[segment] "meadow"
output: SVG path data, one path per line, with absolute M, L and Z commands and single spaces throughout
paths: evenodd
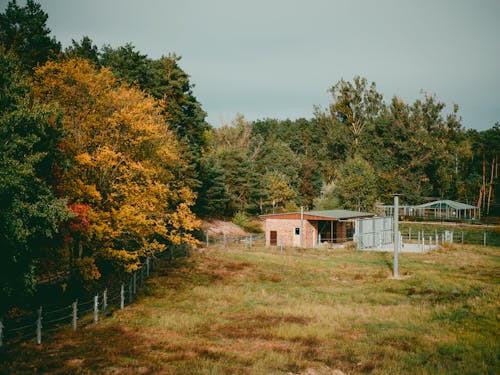
M 161 261 L 152 277 L 138 295 L 137 302 L 75 332 L 69 328 L 54 332 L 40 345 L 25 343 L 1 353 L 0 373 L 83 373 L 262 374 L 494 374 L 500 372 L 499 307 L 500 258 L 498 248 L 456 244 L 426 254 L 400 254 L 399 280 L 392 278 L 392 254 L 351 250 L 280 250 L 233 245 L 226 249 L 216 246 L 194 252 L 191 257 L 178 259 L 174 262 Z

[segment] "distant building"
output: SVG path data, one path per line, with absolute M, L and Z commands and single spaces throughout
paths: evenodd
M 278 246 L 282 244 L 285 247 L 295 247 L 310 248 L 317 247 L 319 242 L 324 243 L 341 243 L 352 240 L 354 232 L 354 223 L 355 219 L 372 217 L 376 214 L 362 212 L 343 210 L 329 210 L 327 211 L 316 211 L 296 212 L 264 215 L 260 216 L 265 220 L 265 226 L 266 246 Z
M 416 218 L 421 218 L 433 220 L 452 220 L 456 221 L 475 220 L 480 220 L 480 211 L 478 207 L 462 203 L 449 200 L 438 200 L 423 204 L 412 206 L 405 205 L 399 206 L 399 217 Z M 385 205 L 380 207 L 384 210 L 386 216 L 393 216 L 394 212 L 394 206 L 390 205 Z

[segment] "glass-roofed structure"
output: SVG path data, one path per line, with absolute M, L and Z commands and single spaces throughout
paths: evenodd
M 411 206 L 406 205 L 399 206 L 399 216 L 410 217 L 416 217 L 432 219 L 451 220 L 476 220 L 480 219 L 480 211 L 478 207 L 463 203 L 449 200 L 439 200 L 419 205 Z M 384 211 L 386 216 L 393 216 L 394 210 L 394 206 L 388 205 L 380 206 Z

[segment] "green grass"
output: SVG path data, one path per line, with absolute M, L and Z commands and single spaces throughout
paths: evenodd
M 0 373 L 31 373 L 35 372 L 66 373 L 96 373 L 253 374 L 297 373 L 320 374 L 344 373 L 405 374 L 496 374 L 500 368 L 499 312 L 500 256 L 496 247 L 455 246 L 424 254 L 400 254 L 399 280 L 392 279 L 392 254 L 346 250 L 286 250 L 283 255 L 278 251 L 261 248 L 246 249 L 242 246 L 226 250 L 214 247 L 172 264 L 163 263 L 141 291 L 136 303 L 106 319 L 73 332 L 69 329 L 58 332 L 47 338 L 42 346 L 27 343 L 3 353 Z

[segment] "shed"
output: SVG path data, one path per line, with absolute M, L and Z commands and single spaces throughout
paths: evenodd
M 287 247 L 299 247 L 308 248 L 317 247 L 319 243 L 342 243 L 353 239 L 354 231 L 354 219 L 372 217 L 376 214 L 363 212 L 344 210 L 327 210 L 325 211 L 316 211 L 294 212 L 265 215 L 260 216 L 265 220 L 265 226 L 266 246 L 277 246 L 281 244 Z

